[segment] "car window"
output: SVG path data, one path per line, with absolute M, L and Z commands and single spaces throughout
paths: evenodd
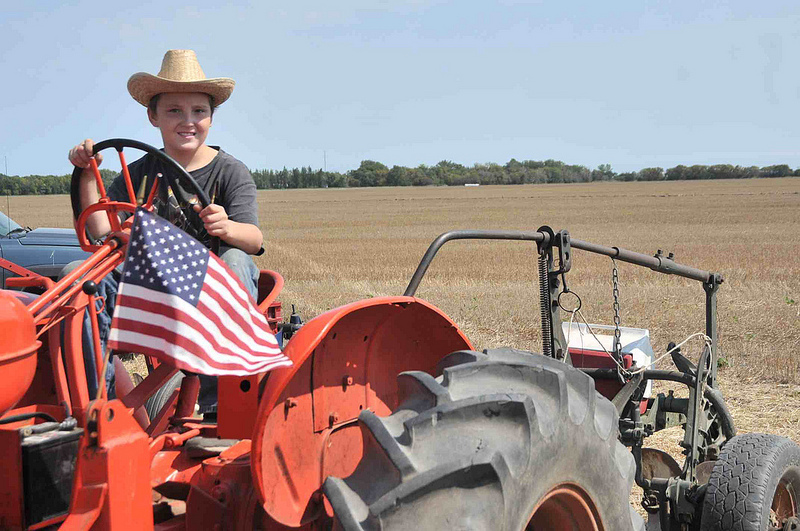
M 0 237 L 4 237 L 8 235 L 8 233 L 16 229 L 21 228 L 19 224 L 10 219 L 6 214 L 0 211 Z

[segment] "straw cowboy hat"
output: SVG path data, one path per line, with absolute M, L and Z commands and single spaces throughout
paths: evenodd
M 142 71 L 131 76 L 127 84 L 128 91 L 135 100 L 146 107 L 153 96 L 163 93 L 186 92 L 193 92 L 206 93 L 213 97 L 215 107 L 229 98 L 235 86 L 234 80 L 229 78 L 207 78 L 201 68 L 194 50 L 168 50 L 164 56 L 160 70 L 157 77 Z

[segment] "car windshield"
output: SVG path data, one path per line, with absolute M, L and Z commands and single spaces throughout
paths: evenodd
M 6 237 L 8 234 L 16 229 L 21 229 L 20 225 L 15 222 L 9 218 L 6 214 L 0 211 L 0 237 Z

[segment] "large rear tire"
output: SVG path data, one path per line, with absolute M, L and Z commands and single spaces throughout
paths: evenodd
M 391 416 L 381 418 L 366 410 L 358 417 L 364 440 L 364 458 L 349 478 L 328 478 L 322 488 L 333 508 L 337 525 L 346 530 L 496 530 L 500 531 L 580 529 L 623 531 L 644 529 L 643 521 L 628 504 L 635 471 L 634 458 L 618 440 L 618 417 L 614 406 L 596 392 L 591 378 L 568 365 L 540 355 L 508 349 L 497 349 L 481 353 L 464 351 L 451 354 L 441 362 L 442 374 L 438 379 L 421 372 L 402 373 L 398 378 L 400 406 Z
M 773 435 L 753 433 L 733 437 L 723 448 L 709 478 L 704 501 L 701 523 L 701 531 L 761 531 L 775 529 L 790 529 L 792 523 L 800 526 L 800 447 L 790 440 Z
M 178 371 L 160 388 L 151 396 L 147 400 L 145 404 L 145 408 L 151 421 L 155 419 L 172 395 L 176 389 L 180 388 L 181 383 L 184 377 L 183 371 Z

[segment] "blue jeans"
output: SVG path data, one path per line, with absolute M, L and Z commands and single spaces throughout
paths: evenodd
M 104 300 L 104 305 L 98 313 L 98 328 L 102 350 L 105 355 L 121 272 L 121 265 L 97 283 L 98 290 L 96 296 Z M 222 245 L 219 256 L 228 267 L 242 282 L 255 302 L 258 294 L 257 288 L 259 272 L 250 255 L 239 249 Z M 97 392 L 97 373 L 100 369 L 96 367 L 93 347 L 91 321 L 87 311 L 83 323 L 82 339 L 83 345 L 83 355 L 87 381 L 90 396 L 95 396 Z M 198 401 L 201 413 L 217 411 L 217 377 L 200 375 L 200 389 Z M 114 380 L 114 364 L 110 362 L 105 375 L 109 399 L 115 397 Z M 60 279 L 80 265 L 83 261 L 75 261 L 65 266 L 61 273 Z

